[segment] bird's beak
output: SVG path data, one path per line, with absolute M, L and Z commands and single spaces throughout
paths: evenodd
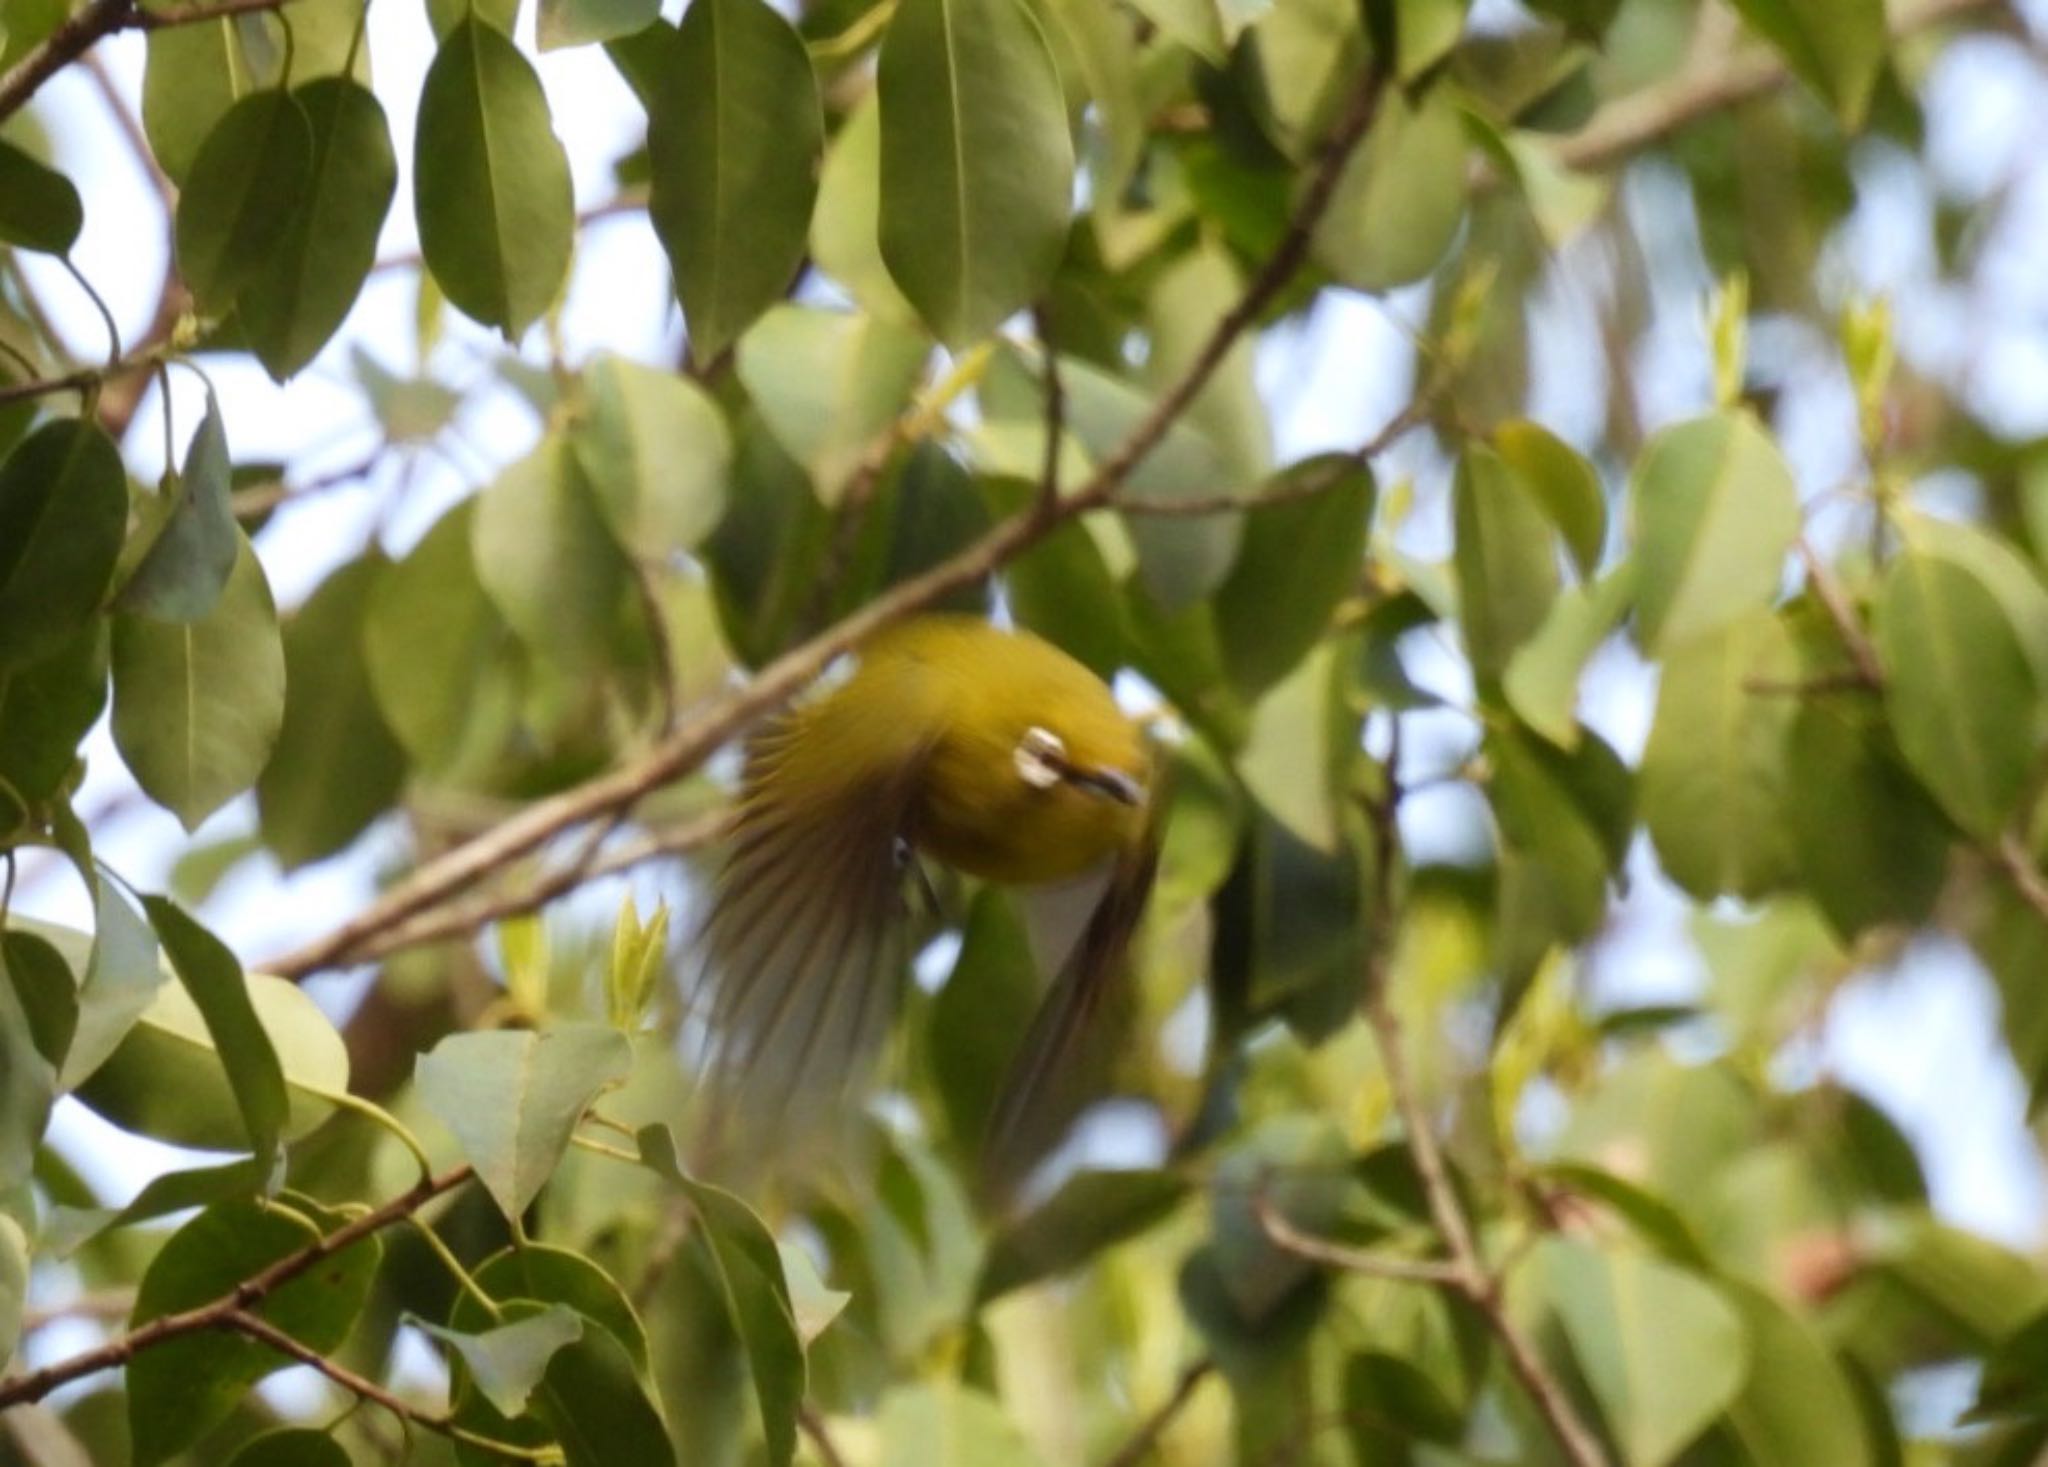
M 1138 781 L 1129 775 L 1115 769 L 1086 769 L 1069 766 L 1063 773 L 1068 783 L 1128 806 L 1136 807 L 1143 803 L 1143 790 Z

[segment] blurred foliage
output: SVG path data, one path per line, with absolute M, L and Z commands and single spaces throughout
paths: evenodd
M 1969 397 L 1913 370 L 1890 308 L 1847 291 L 1836 250 L 1861 209 L 1864 149 L 1924 171 L 1923 83 L 1942 36 L 2018 24 L 1993 2 L 1537 0 L 1468 17 L 1465 0 L 820 0 L 693 0 L 673 25 L 647 0 L 539 0 L 529 48 L 516 0 L 427 4 L 436 50 L 416 99 L 378 79 L 358 0 L 294 0 L 288 10 L 151 11 L 139 138 L 167 180 L 182 296 L 121 372 L 67 366 L 16 255 L 69 256 L 93 210 L 28 112 L 0 119 L 0 836 L 9 898 L 32 857 L 89 898 L 90 933 L 0 910 L 0 1350 L 0 1461 L 287 1464 L 560 1460 L 573 1464 L 1543 1464 L 1573 1461 L 1502 1342 L 1511 1331 L 1611 1461 L 1641 1467 L 2025 1464 L 2048 1446 L 2048 1268 L 1942 1221 L 1911 1143 L 1873 1103 L 1804 1064 L 1838 994 L 1882 981 L 1906 944 L 1937 933 L 1964 944 L 1997 986 L 2009 1053 L 2039 1107 L 2048 1085 L 2048 454 L 1975 418 Z M 367 993 L 345 1024 L 101 862 L 73 799 L 102 716 L 133 784 L 188 831 L 171 884 L 195 908 L 259 853 L 288 872 L 344 857 L 389 879 L 645 760 L 788 650 L 1111 466 L 1121 493 L 974 567 L 942 604 L 1006 617 L 1131 686 L 1171 754 L 1163 853 L 1099 1110 L 1016 1209 L 989 1212 L 971 1182 L 997 1079 L 1041 995 L 1036 900 L 935 874 L 935 926 L 863 1144 L 836 1165 L 722 1174 L 689 1154 L 703 1032 L 690 1006 L 698 869 L 665 864 L 603 922 L 559 897 L 635 838 L 661 854 L 730 788 L 731 759 L 654 793 L 575 850 L 479 863 L 471 890 L 381 926 Z M 132 479 L 118 379 L 236 351 L 285 381 L 340 344 L 379 436 L 385 515 L 481 396 L 512 392 L 540 424 L 532 444 L 402 544 L 375 535 L 281 615 L 262 560 L 280 470 L 238 457 L 235 395 L 215 395 L 155 486 Z M 644 213 L 674 273 L 646 294 L 688 327 L 679 360 L 565 359 L 559 326 L 582 224 L 534 50 L 600 45 L 649 119 L 603 212 Z M 1346 423 L 1352 451 L 1286 459 L 1288 398 L 1358 402 L 1354 384 L 1290 379 L 1286 343 L 1356 318 L 1358 292 L 1399 304 L 1414 399 L 1395 424 Z M 1635 885 L 1668 883 L 1690 907 L 1697 1000 L 1644 1009 L 1589 983 Z M 103 1196 L 44 1135 L 63 1096 L 136 1134 L 225 1154 Z M 1839 377 L 1846 484 L 1796 478 L 1773 396 L 1814 367 Z M 1591 304 L 1571 360 L 1601 407 L 1574 435 L 1534 420 L 1560 281 Z M 374 270 L 418 273 L 417 361 L 394 372 L 343 331 Z M 1944 290 L 1979 290 L 1995 196 L 1928 219 Z M 34 1405 L 22 1375 L 126 1327 L 146 1332 L 124 1370 Z M 1306 238 L 1288 229 L 1367 67 L 1387 86 Z M 1642 400 L 1674 292 L 1696 313 L 1690 406 Z M 417 260 L 374 257 L 398 187 L 390 116 L 413 117 Z M 1646 740 L 1610 737 L 1611 667 L 1633 655 L 1656 673 Z M 0 13 L 0 64 L 54 43 L 64 6 L 13 0 Z M 1458 789 L 1456 857 L 1414 855 L 1408 798 Z M 449 308 L 500 335 L 480 376 L 436 352 Z M 317 1392 L 251 1390 L 288 1361 L 266 1328 L 333 1371 Z M 1279 249 L 1303 264 L 1250 322 L 1232 314 Z M 1201 387 L 1133 464 L 1122 448 L 1195 370 Z M 1486 1287 L 1444 1282 L 1465 1260 L 1444 1209 L 1468 1219 Z M 243 1299 L 237 1285 L 292 1257 L 318 1265 Z M 219 1318 L 155 1341 L 151 1321 L 213 1304 Z M 459 1161 L 482 1185 L 407 1192 Z M 1403 1122 L 1441 1125 L 1442 1172 Z

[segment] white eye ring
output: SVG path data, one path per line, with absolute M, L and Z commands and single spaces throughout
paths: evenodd
M 1034 789 L 1048 789 L 1061 782 L 1065 765 L 1066 746 L 1058 736 L 1039 726 L 1028 727 L 1013 754 L 1015 766 L 1020 777 Z

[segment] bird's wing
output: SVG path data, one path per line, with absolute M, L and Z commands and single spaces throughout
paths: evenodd
M 1014 1057 L 989 1122 L 982 1158 L 981 1191 L 990 1204 L 1004 1204 L 1037 1164 L 1055 1148 L 1083 1108 L 1095 1097 L 1113 1055 L 1106 1053 L 1124 1026 L 1114 1021 L 1116 1008 L 1129 1002 L 1129 949 L 1157 871 L 1159 846 L 1155 826 L 1117 856 L 1100 900 L 1067 956 Z
M 852 1109 L 843 1102 L 890 1032 L 907 966 L 909 940 L 901 838 L 918 774 L 913 759 L 853 772 L 836 784 L 781 778 L 783 761 L 816 753 L 799 749 L 800 723 L 793 718 L 756 740 L 750 752 L 739 818 L 700 938 L 712 1045 L 709 1067 L 711 1126 L 732 1146 L 782 1145 L 812 1138 Z

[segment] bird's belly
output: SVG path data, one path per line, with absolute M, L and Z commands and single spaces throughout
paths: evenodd
M 1124 838 L 1128 812 L 1085 797 L 1067 798 L 1063 792 L 1031 791 L 1032 799 L 960 806 L 941 799 L 927 800 L 913 829 L 912 842 L 916 848 L 969 875 L 1006 884 L 1031 885 L 1063 880 L 1093 867 L 1119 846 Z

